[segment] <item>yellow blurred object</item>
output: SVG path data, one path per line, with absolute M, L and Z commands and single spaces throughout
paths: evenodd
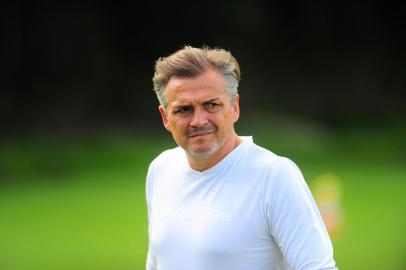
M 331 238 L 337 238 L 341 232 L 343 227 L 343 218 L 342 195 L 342 189 L 341 182 L 338 176 L 332 173 L 327 173 L 321 175 L 315 179 L 312 185 L 312 191 L 317 204 L 321 213 L 323 219 L 327 228 L 329 234 Z

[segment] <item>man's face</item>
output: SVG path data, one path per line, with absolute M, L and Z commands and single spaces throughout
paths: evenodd
M 165 128 L 172 133 L 173 137 L 177 144 L 183 148 L 191 157 L 210 157 L 221 152 L 222 148 L 236 135 L 234 131 L 234 123 L 238 120 L 239 114 L 239 99 L 238 94 L 234 99 L 233 105 L 226 91 L 223 77 L 217 71 L 209 70 L 204 73 L 196 77 L 191 78 L 183 77 L 172 77 L 169 81 L 166 88 L 165 93 L 167 104 L 166 112 L 162 105 L 159 107 Z

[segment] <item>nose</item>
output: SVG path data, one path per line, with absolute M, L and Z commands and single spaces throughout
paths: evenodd
M 208 113 L 201 109 L 196 109 L 193 113 L 191 123 L 190 121 L 190 126 L 195 127 L 201 127 L 207 124 L 208 123 L 207 114 Z

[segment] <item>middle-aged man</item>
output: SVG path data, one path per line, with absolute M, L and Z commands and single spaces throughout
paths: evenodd
M 159 59 L 156 63 L 153 82 L 160 104 L 159 108 L 165 128 L 170 132 L 179 147 L 165 151 L 155 158 L 148 170 L 146 191 L 149 223 L 149 248 L 147 262 L 147 270 L 213 270 L 336 269 L 331 242 L 313 198 L 300 171 L 293 162 L 255 144 L 252 137 L 238 136 L 233 128 L 240 115 L 238 88 L 240 73 L 238 62 L 228 51 L 222 49 L 196 48 L 186 46 L 168 57 Z

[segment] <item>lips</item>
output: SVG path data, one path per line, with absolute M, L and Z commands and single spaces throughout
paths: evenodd
M 213 132 L 197 132 L 195 133 L 189 134 L 189 137 L 198 137 L 208 135 L 212 133 Z
M 216 128 L 214 127 L 207 127 L 209 128 L 205 128 L 196 130 L 189 130 L 186 135 L 188 136 L 186 137 L 198 137 L 208 135 L 214 132 L 215 132 Z

